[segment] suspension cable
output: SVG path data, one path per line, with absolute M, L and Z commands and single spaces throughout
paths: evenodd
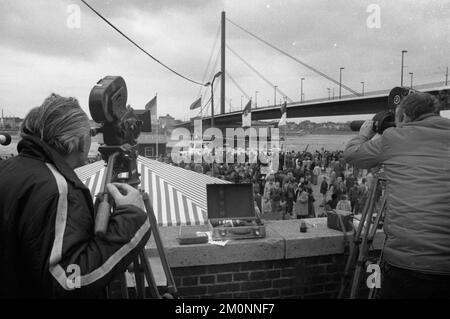
M 261 38 L 232 21 L 227 18 L 226 19 L 226 20 L 238 28 L 260 41 L 277 51 L 290 58 L 296 62 L 311 70 L 316 73 L 334 83 L 341 86 L 342 87 L 348 91 L 356 95 L 356 96 L 360 96 L 361 94 L 352 89 L 329 76 L 313 67 L 303 62 L 286 52 L 271 44 L 265 40 Z
M 220 32 L 220 25 L 219 25 L 213 45 L 211 49 L 210 54 L 207 65 L 205 71 L 203 75 L 202 82 L 205 83 L 206 83 L 206 78 L 209 68 L 211 64 L 215 49 L 219 38 Z M 202 90 L 206 87 L 200 87 L 198 92 L 197 97 L 198 98 L 201 96 L 202 92 Z M 214 69 L 212 70 L 215 70 L 215 66 Z
M 226 75 L 233 83 L 245 97 L 249 100 L 252 98 L 241 88 L 241 87 L 231 75 L 227 72 L 226 71 Z
M 288 97 L 284 92 L 272 83 L 266 78 L 258 71 L 252 66 L 244 59 L 232 49 L 231 48 L 229 45 L 226 45 L 227 49 L 231 51 L 233 54 L 253 71 L 263 80 L 270 86 L 273 88 L 283 96 L 291 103 L 294 101 Z
M 115 30 L 121 35 L 135 46 L 145 54 L 159 64 L 171 72 L 188 81 L 203 86 L 204 84 L 191 79 L 181 74 L 165 64 L 153 56 L 140 46 L 121 31 L 92 7 L 84 0 L 79 0 L 82 2 L 92 11 L 98 16 Z
M 220 54 L 220 50 L 218 50 L 216 54 L 216 58 L 215 61 L 214 66 L 211 70 L 209 76 L 210 80 L 215 75 L 217 68 L 219 60 Z M 205 95 L 208 88 L 209 87 L 205 86 L 203 88 L 203 95 Z

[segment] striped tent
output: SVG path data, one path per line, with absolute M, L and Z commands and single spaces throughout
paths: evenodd
M 137 162 L 141 180 L 140 186 L 148 193 L 157 219 L 160 226 L 165 226 L 205 224 L 207 216 L 206 184 L 219 183 L 228 183 L 228 182 L 202 174 L 139 156 Z M 105 165 L 103 161 L 94 162 L 74 170 L 80 179 L 90 190 L 93 197 L 98 194 L 105 177 Z

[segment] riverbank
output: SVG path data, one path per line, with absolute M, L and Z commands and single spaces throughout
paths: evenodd
M 286 149 L 289 151 L 304 151 L 307 146 L 307 151 L 313 152 L 316 150 L 320 150 L 322 147 L 326 150 L 332 151 L 343 150 L 347 142 L 357 134 L 353 133 L 351 134 L 310 134 L 298 136 L 293 135 L 287 136 Z M 0 156 L 2 157 L 14 155 L 17 155 L 17 144 L 20 139 L 20 135 L 12 135 L 12 141 L 10 145 L 6 146 L 0 146 Z M 99 141 L 97 137 L 93 137 L 89 155 L 89 157 L 95 157 L 99 146 Z

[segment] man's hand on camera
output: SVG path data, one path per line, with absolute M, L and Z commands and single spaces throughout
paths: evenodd
M 376 134 L 373 130 L 373 121 L 371 120 L 366 120 L 361 127 L 359 132 L 359 136 L 363 136 L 364 137 L 368 140 L 372 139 L 372 137 Z
M 141 192 L 127 184 L 123 183 L 111 183 L 107 185 L 107 190 L 113 198 L 117 207 L 125 205 L 133 205 L 140 208 L 145 211 L 145 206 L 142 197 Z

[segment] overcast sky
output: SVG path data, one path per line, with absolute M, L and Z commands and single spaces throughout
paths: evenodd
M 229 19 L 306 63 L 339 81 L 339 67 L 343 67 L 343 83 L 360 93 L 363 80 L 367 91 L 389 89 L 400 84 L 401 50 L 409 50 L 405 55 L 405 85 L 410 83 L 409 71 L 414 73 L 414 84 L 445 81 L 445 67 L 450 66 L 450 1 L 412 0 L 408 1 L 344 0 L 163 0 L 88 0 L 89 3 L 151 54 L 180 73 L 197 81 L 209 81 L 211 76 L 219 70 L 219 64 L 214 68 L 220 41 L 211 52 L 219 30 L 221 10 L 225 10 Z M 158 115 L 170 114 L 183 120 L 190 115 L 188 107 L 199 95 L 200 87 L 173 74 L 139 51 L 79 1 L 75 0 L 0 0 L 0 108 L 4 109 L 6 115 L 24 116 L 31 107 L 39 105 L 50 92 L 76 97 L 87 112 L 89 92 L 96 81 L 106 75 L 121 75 L 126 80 L 128 88 L 128 103 L 139 110 L 158 93 Z M 303 88 L 306 100 L 328 96 L 327 87 L 334 88 L 337 96 L 338 86 L 251 37 L 228 22 L 227 27 L 227 44 L 262 74 L 295 101 L 300 100 L 300 78 L 304 76 Z M 227 71 L 248 95 L 255 97 L 255 91 L 259 91 L 257 100 L 260 107 L 274 100 L 274 90 L 227 50 Z M 230 80 L 226 81 L 226 95 L 235 110 L 240 109 L 242 94 Z M 370 28 L 366 20 L 375 11 L 367 12 L 368 7 L 374 4 L 380 9 L 380 28 Z M 80 8 L 80 28 L 70 28 L 73 24 L 73 3 Z M 204 75 L 212 53 L 212 60 L 205 80 Z

